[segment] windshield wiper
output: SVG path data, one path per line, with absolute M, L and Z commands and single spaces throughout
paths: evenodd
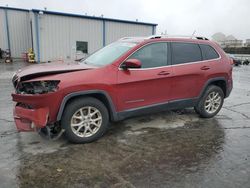
M 76 62 L 79 62 L 87 58 L 85 57 L 83 57 L 79 59 L 75 59 Z

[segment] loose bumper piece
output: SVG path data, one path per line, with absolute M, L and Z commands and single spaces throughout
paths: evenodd
M 37 129 L 45 127 L 47 123 L 49 112 L 49 108 L 28 109 L 27 109 L 20 106 L 15 106 L 14 111 L 14 118 L 17 129 L 21 132 L 36 131 Z

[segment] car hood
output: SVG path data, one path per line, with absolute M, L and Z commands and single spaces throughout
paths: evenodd
M 61 62 L 45 63 L 28 66 L 18 70 L 14 75 L 12 81 L 15 82 L 16 80 L 21 81 L 23 81 L 35 78 L 42 76 L 50 75 L 55 74 L 65 73 L 70 72 L 97 68 L 97 67 L 89 65 L 83 63 L 75 62 L 65 62 L 59 61 Z

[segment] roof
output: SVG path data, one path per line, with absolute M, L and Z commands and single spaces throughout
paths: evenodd
M 140 25 L 144 25 L 157 26 L 158 24 L 153 23 L 141 22 L 125 20 L 116 19 L 110 18 L 100 17 L 90 16 L 78 14 L 67 13 L 52 11 L 42 10 L 36 9 L 32 9 L 33 12 L 39 13 L 41 10 L 43 13 L 44 14 L 59 15 L 62 16 L 75 17 L 88 19 L 99 20 L 110 21 L 114 22 L 127 23 Z
M 88 19 L 99 20 L 110 21 L 114 22 L 127 23 L 141 25 L 157 26 L 159 24 L 153 23 L 142 22 L 126 20 L 117 19 L 102 17 L 89 16 L 85 15 L 78 14 L 66 13 L 54 11 L 43 10 L 39 9 L 33 9 L 30 11 L 38 13 L 41 11 L 45 14 L 57 15 L 62 16 L 75 17 Z M 29 11 L 31 10 L 19 8 L 9 7 L 0 6 L 0 9 L 14 10 L 19 11 Z
M 0 6 L 0 9 L 15 10 L 18 11 L 23 11 L 27 12 L 30 10 L 26 9 L 18 8 L 3 6 Z

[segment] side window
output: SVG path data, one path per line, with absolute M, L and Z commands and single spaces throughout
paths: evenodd
M 159 42 L 161 43 L 156 43 L 150 44 L 140 49 L 130 56 L 129 59 L 136 59 L 140 60 L 142 64 L 142 68 L 150 68 L 155 67 L 166 66 L 168 58 L 167 59 L 168 53 L 168 44 L 163 42 Z
M 179 64 L 193 62 L 201 61 L 202 59 L 201 51 L 199 46 L 198 44 L 188 43 L 173 42 L 172 45 L 173 64 Z
M 201 52 L 202 50 L 203 60 L 207 60 L 219 58 L 219 55 L 218 54 L 213 47 L 209 46 L 211 45 L 200 44 Z

